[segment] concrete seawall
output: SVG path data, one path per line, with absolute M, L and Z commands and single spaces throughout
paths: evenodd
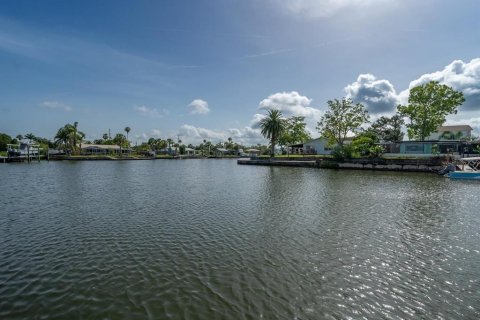
M 436 158 L 432 159 L 392 159 L 376 161 L 368 159 L 359 159 L 348 162 L 337 163 L 330 160 L 321 159 L 315 160 L 283 160 L 274 158 L 272 159 L 239 159 L 236 164 L 243 165 L 283 166 L 292 167 L 328 168 L 337 169 L 370 170 L 386 171 L 409 172 L 421 172 L 436 173 L 443 168 L 441 160 Z

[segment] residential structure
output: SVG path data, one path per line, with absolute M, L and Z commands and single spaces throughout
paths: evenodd
M 427 141 L 432 140 L 437 140 L 441 141 L 450 140 L 470 140 L 472 136 L 471 134 L 473 129 L 468 125 L 450 125 L 446 126 L 442 126 L 437 129 L 437 132 L 433 133 L 426 139 Z

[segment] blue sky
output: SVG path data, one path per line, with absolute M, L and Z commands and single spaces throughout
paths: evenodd
M 393 112 L 396 105 L 403 102 L 412 86 L 434 79 L 463 91 L 468 99 L 457 115 L 449 118 L 449 123 L 468 123 L 480 133 L 480 3 L 474 0 L 445 1 L 379 0 L 225 0 L 185 1 L 181 0 L 149 1 L 0 1 L 0 131 L 13 135 L 29 133 L 52 139 L 59 127 L 77 121 L 89 140 L 98 138 L 110 129 L 113 134 L 131 126 L 131 140 L 140 142 L 150 137 L 173 138 L 180 134 L 184 142 L 198 143 L 204 139 L 217 143 L 230 137 L 246 145 L 264 141 L 255 125 L 267 108 L 278 107 L 286 115 L 304 115 L 314 136 L 316 122 L 325 110 L 327 100 L 347 96 L 367 105 L 373 118 Z

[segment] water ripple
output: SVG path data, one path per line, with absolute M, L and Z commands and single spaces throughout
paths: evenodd
M 100 318 L 159 319 L 469 319 L 480 319 L 480 250 L 478 184 L 453 182 L 433 175 L 239 166 L 231 160 L 186 160 L 178 161 L 45 163 L 28 165 L 5 165 L 0 168 L 0 178 L 21 177 L 24 184 L 0 184 L 0 319 L 96 319 Z

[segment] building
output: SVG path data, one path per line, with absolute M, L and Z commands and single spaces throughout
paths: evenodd
M 428 140 L 436 140 L 440 141 L 451 140 L 470 140 L 472 136 L 471 134 L 473 129 L 468 125 L 449 125 L 447 126 L 442 126 L 437 129 L 437 132 L 433 133 L 428 137 L 424 140 L 430 141 Z
M 81 154 L 84 155 L 98 155 L 119 154 L 120 152 L 120 147 L 117 145 L 110 145 L 90 144 L 82 144 L 81 147 Z M 131 150 L 130 148 L 122 148 L 121 152 L 123 153 L 121 154 L 128 154 L 132 151 Z

